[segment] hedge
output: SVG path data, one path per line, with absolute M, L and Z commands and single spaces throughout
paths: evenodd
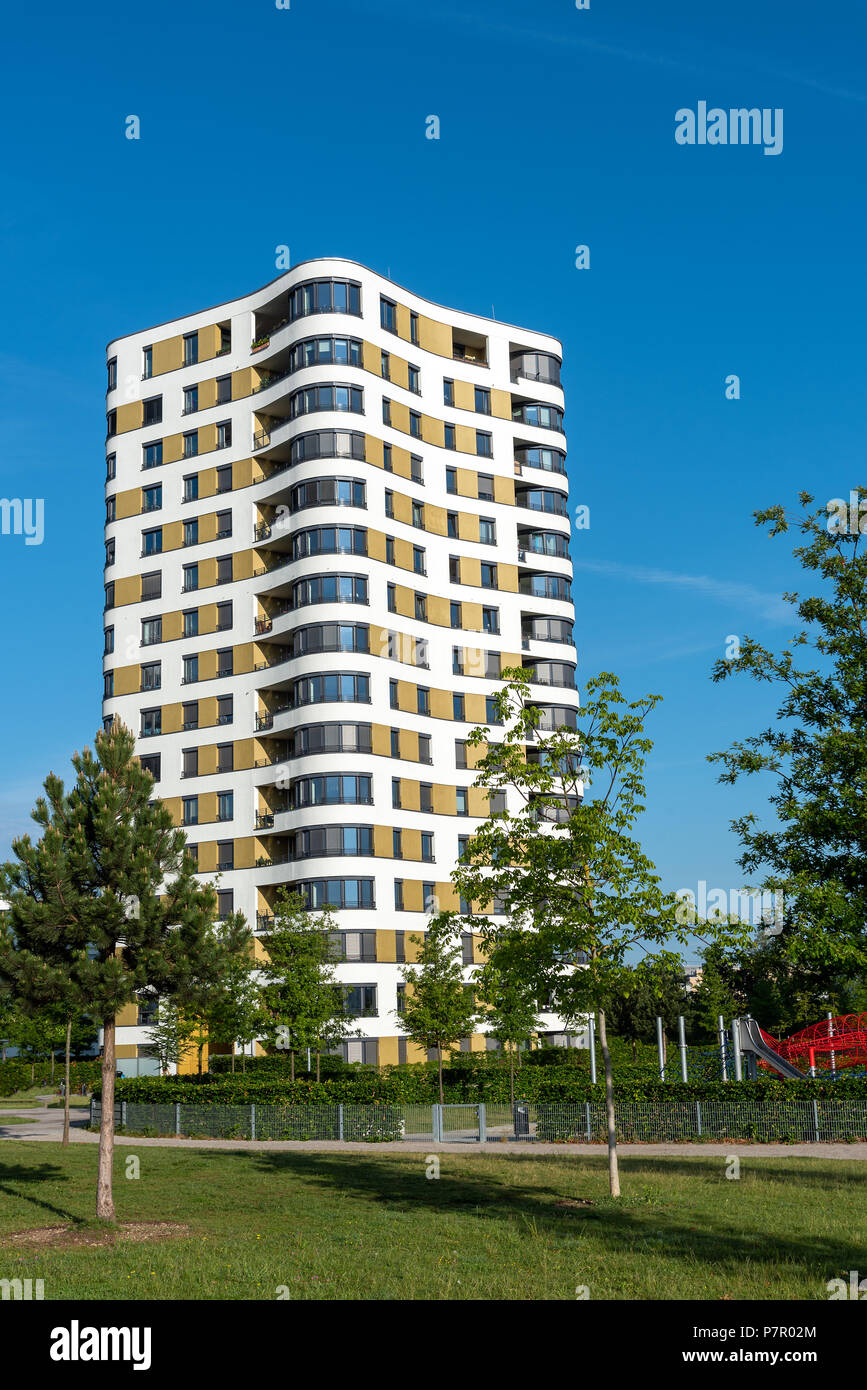
M 306 1075 L 295 1080 L 261 1071 L 257 1074 L 215 1075 L 119 1079 L 116 1084 L 116 1099 L 136 1103 L 248 1104 L 252 1103 L 333 1104 L 432 1104 L 438 1100 L 435 1068 L 398 1066 L 378 1071 L 350 1071 L 316 1081 Z M 635 1101 L 742 1100 L 757 1103 L 804 1099 L 867 1099 L 867 1077 L 846 1076 L 834 1081 L 824 1077 L 801 1082 L 770 1079 L 724 1083 L 720 1081 L 664 1082 L 643 1077 L 629 1078 L 621 1071 L 615 1079 L 615 1096 L 620 1102 Z M 524 1068 L 516 1078 L 516 1096 L 530 1102 L 604 1102 L 604 1083 L 591 1084 L 586 1077 L 558 1067 Z M 509 1102 L 509 1078 L 506 1069 L 444 1069 L 444 1098 L 446 1103 Z
M 55 1058 L 54 1079 L 52 1084 L 50 1059 L 44 1059 L 33 1063 L 19 1058 L 0 1061 L 0 1096 L 4 1097 L 37 1086 L 57 1087 L 64 1078 L 64 1059 L 62 1055 Z M 99 1058 L 71 1061 L 70 1068 L 71 1088 L 78 1089 L 84 1082 L 91 1086 L 101 1080 L 101 1063 Z

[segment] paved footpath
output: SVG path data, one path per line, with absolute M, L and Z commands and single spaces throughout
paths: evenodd
M 370 1156 L 380 1153 L 427 1153 L 486 1154 L 493 1157 L 529 1157 L 545 1154 L 566 1158 L 577 1155 L 605 1159 L 605 1144 L 557 1144 L 529 1142 L 487 1142 L 436 1143 L 429 1141 L 401 1141 L 377 1143 L 338 1141 L 265 1141 L 184 1139 L 172 1137 L 137 1137 L 117 1135 L 117 1146 L 247 1151 L 310 1152 L 363 1152 Z M 867 1143 L 777 1144 L 754 1144 L 732 1141 L 727 1144 L 696 1143 L 618 1144 L 618 1153 L 626 1159 L 633 1156 L 710 1158 L 735 1155 L 740 1158 L 799 1158 L 867 1161 Z M 62 1139 L 63 1110 L 0 1110 L 0 1139 L 58 1142 Z M 71 1143 L 97 1144 L 99 1135 L 87 1129 L 88 1111 L 72 1109 L 71 1116 Z M 15 1114 L 28 1118 L 26 1124 L 3 1127 L 3 1116 Z

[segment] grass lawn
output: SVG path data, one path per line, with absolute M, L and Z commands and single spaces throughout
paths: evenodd
M 189 1234 L 157 1242 L 33 1249 L 9 1245 L 9 1233 L 62 1224 L 85 1238 L 102 1230 L 89 1220 L 94 1209 L 97 1148 L 6 1140 L 0 1146 L 0 1277 L 44 1278 L 46 1298 L 274 1299 L 278 1286 L 287 1286 L 293 1299 L 574 1299 L 577 1285 L 587 1285 L 591 1299 L 827 1299 L 826 1281 L 862 1265 L 867 1228 L 867 1163 L 802 1159 L 742 1159 L 740 1181 L 726 1180 L 724 1159 L 622 1157 L 624 1197 L 618 1204 L 607 1198 L 604 1156 L 504 1156 L 440 1154 L 440 1180 L 428 1180 L 424 1154 L 229 1152 L 124 1146 L 115 1152 L 115 1195 L 119 1221 L 183 1222 Z M 136 1155 L 141 1177 L 125 1177 L 127 1160 Z
M 30 1122 L 27 1117 L 12 1115 L 5 1116 L 0 1111 L 0 1127 L 19 1124 L 26 1124 Z
M 44 1087 L 38 1087 L 18 1092 L 11 1095 L 0 1098 L 0 1109 L 15 1108 L 19 1109 L 28 1107 L 37 1109 L 41 1108 L 42 1103 L 38 1099 L 40 1094 L 48 1094 L 48 1089 Z

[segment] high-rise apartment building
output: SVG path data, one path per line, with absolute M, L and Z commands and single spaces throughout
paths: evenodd
M 464 840 L 489 812 L 487 793 L 475 787 L 469 730 L 494 719 L 491 697 L 505 666 L 531 666 L 545 725 L 574 724 L 577 704 L 560 343 L 548 336 L 432 304 L 352 261 L 328 258 L 302 264 L 250 295 L 113 341 L 108 347 L 104 719 L 118 716 L 136 732 L 140 757 L 197 853 L 200 874 L 217 883 L 221 914 L 239 908 L 259 930 L 268 930 L 278 887 L 291 884 L 315 909 L 331 904 L 339 926 L 341 978 L 365 1039 L 346 1044 L 350 1060 L 394 1062 L 419 1055 L 396 1026 L 401 963 L 415 957 L 409 935 L 422 932 L 432 905 L 458 907 L 448 879 Z M 119 1066 L 146 1055 L 145 1014 L 130 1009 L 119 1020 Z M 465 939 L 465 962 L 478 960 L 478 942 Z M 549 1035 L 563 1033 L 557 1018 L 543 1016 Z

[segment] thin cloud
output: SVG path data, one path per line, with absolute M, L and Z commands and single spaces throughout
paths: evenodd
M 573 560 L 574 570 L 603 574 L 642 584 L 662 586 L 701 593 L 717 602 L 748 609 L 766 621 L 776 624 L 786 624 L 792 621 L 792 609 L 779 595 L 761 591 L 750 585 L 703 575 L 689 575 L 648 567 L 632 566 L 615 563 Z

